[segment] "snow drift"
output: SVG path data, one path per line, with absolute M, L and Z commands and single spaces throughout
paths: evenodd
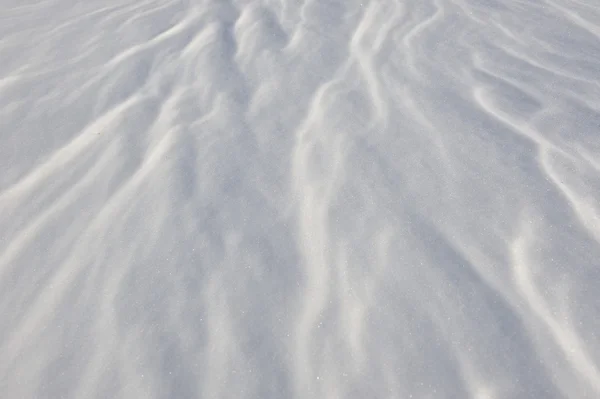
M 517 1 L 473 0 L 197 0 L 27 1 L 3 0 L 0 20 L 0 387 L 3 396 L 17 398 L 600 398 L 600 7 L 594 1 L 556 0 Z

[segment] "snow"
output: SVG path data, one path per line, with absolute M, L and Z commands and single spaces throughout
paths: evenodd
M 105 0 L 3 0 L 0 16 L 0 377 L 2 398 L 594 398 L 600 395 L 600 4 L 590 0 Z

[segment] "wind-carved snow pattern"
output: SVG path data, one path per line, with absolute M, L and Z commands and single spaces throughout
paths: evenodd
M 4 0 L 0 17 L 0 397 L 18 398 L 599 398 L 600 390 L 600 6 L 593 1 L 557 0 L 505 1 L 483 0 L 316 0 L 28 1 Z

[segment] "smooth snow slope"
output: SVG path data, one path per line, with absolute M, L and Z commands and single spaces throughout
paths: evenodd
M 111 0 L 2 0 L 0 11 L 0 397 L 10 398 L 600 398 L 600 3 L 593 0 Z

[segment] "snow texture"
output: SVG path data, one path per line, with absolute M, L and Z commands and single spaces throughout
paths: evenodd
M 0 21 L 0 397 L 9 398 L 600 398 L 600 3 L 592 0 L 1 0 Z

